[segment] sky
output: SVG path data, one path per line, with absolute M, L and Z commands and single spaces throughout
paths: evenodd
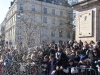
M 10 6 L 10 2 L 14 0 L 0 0 L 0 25 L 2 23 L 6 15 L 7 11 L 8 11 Z

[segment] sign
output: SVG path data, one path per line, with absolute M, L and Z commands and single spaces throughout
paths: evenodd
M 88 10 L 90 11 L 85 11 L 80 13 L 79 16 L 79 37 L 81 37 L 92 36 L 93 32 L 92 34 L 92 10 Z

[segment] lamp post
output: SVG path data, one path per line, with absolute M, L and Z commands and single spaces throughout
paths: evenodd
M 41 25 L 43 25 L 42 22 L 42 0 L 41 3 Z M 40 33 L 40 44 L 42 44 L 41 41 L 41 29 L 39 33 Z

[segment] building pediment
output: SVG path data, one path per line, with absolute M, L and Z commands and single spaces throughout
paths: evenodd
M 76 9 L 83 7 L 87 7 L 86 6 L 95 4 L 97 4 L 95 5 L 100 4 L 100 0 L 81 0 L 76 3 L 72 4 L 72 6 L 75 10 Z

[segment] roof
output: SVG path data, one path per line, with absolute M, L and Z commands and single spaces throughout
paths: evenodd
M 90 2 L 91 3 L 95 2 L 100 1 L 100 0 L 83 0 L 85 1 L 78 2 L 74 4 L 71 5 L 71 7 L 72 7 L 85 3 Z

